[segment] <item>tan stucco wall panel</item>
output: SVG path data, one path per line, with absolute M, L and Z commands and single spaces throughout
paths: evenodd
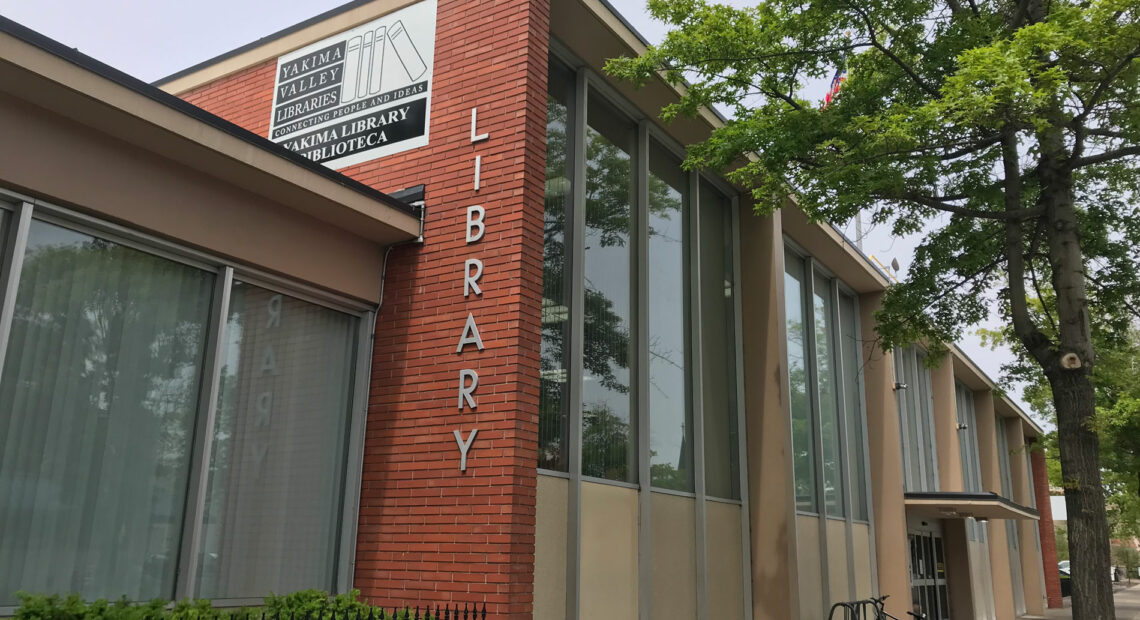
M 939 490 L 943 492 L 962 492 L 964 488 L 957 416 L 954 371 L 952 360 L 944 356 L 930 373 L 932 391 L 934 426 L 936 438 L 936 451 L 938 460 Z
M 874 312 L 881 307 L 882 293 L 863 294 L 860 299 L 860 315 L 864 346 L 863 352 L 866 399 L 873 514 L 875 518 L 875 552 L 880 595 L 890 595 L 885 609 L 894 616 L 901 616 L 912 609 L 908 564 L 898 559 L 908 557 L 907 527 L 903 493 L 903 472 L 897 402 L 893 389 L 895 379 L 892 353 L 881 350 L 876 344 Z
M 855 568 L 856 599 L 866 599 L 873 595 L 872 567 L 870 526 L 866 524 L 854 523 L 852 529 L 853 552 Z
M 536 502 L 535 559 L 534 582 L 534 617 L 552 620 L 564 620 L 566 608 L 566 589 L 568 516 L 567 505 L 569 480 L 559 477 L 539 475 L 537 479 Z
M 786 354 L 783 301 L 784 263 L 780 212 L 764 218 L 754 215 L 748 200 L 743 200 L 740 209 L 740 249 L 743 326 L 742 336 L 749 505 L 752 588 L 752 612 L 754 620 L 781 620 L 798 617 L 797 554 L 795 536 L 790 416 L 788 412 Z
M 638 490 L 607 484 L 583 482 L 581 492 L 581 546 L 580 617 L 585 618 L 599 618 L 603 617 L 634 618 L 638 613 Z
M 726 620 L 744 620 L 743 596 L 743 564 L 741 518 L 742 508 L 738 505 L 709 501 L 706 505 L 707 572 L 709 617 Z
M 942 526 L 947 574 L 947 586 L 949 595 L 950 617 L 955 618 L 969 618 L 973 616 L 975 607 L 973 588 L 974 579 L 971 571 L 970 558 L 970 544 L 967 540 L 965 519 L 948 519 L 942 521 Z
M 275 272 L 366 301 L 377 301 L 383 247 L 214 179 L 43 110 L 0 93 L 0 184 L 102 217 L 244 263 Z
M 823 594 L 820 590 L 822 570 L 820 531 L 818 518 L 811 516 L 796 516 L 799 607 L 801 620 L 820 620 L 824 617 L 823 610 Z
M 841 520 L 826 519 L 827 542 L 828 570 L 830 596 L 828 605 L 840 602 L 854 600 L 853 592 L 851 592 L 847 559 L 846 532 L 846 522 Z
M 652 587 L 651 607 L 655 614 L 677 615 L 683 617 L 695 617 L 697 613 L 695 526 L 695 499 L 662 493 L 651 493 L 653 542 Z

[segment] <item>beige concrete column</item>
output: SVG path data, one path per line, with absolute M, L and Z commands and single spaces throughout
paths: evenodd
M 912 609 L 908 562 L 904 560 L 909 556 L 904 498 L 903 471 L 897 403 L 894 392 L 895 376 L 893 354 L 878 347 L 874 314 L 881 306 L 883 292 L 863 294 L 860 299 L 861 328 L 864 342 L 863 355 L 870 465 L 872 505 L 875 522 L 875 543 L 879 588 L 880 594 L 890 595 L 886 605 L 888 613 L 900 617 Z
M 959 492 L 964 490 L 959 439 L 955 392 L 954 365 L 949 356 L 945 356 L 931 372 L 934 426 L 936 437 L 936 447 L 938 460 L 939 490 L 945 492 Z
M 983 490 L 1001 495 L 1001 477 L 998 456 L 997 433 L 999 428 L 995 414 L 992 390 L 975 392 L 975 410 L 981 478 Z M 994 606 L 997 620 L 1012 620 L 1016 617 L 1011 582 L 1009 559 L 1009 550 L 1004 521 L 997 520 L 989 522 L 988 533 L 988 546 L 994 597 Z
M 784 268 L 781 212 L 767 217 L 755 216 L 745 201 L 740 207 L 743 346 L 747 466 L 751 537 L 752 608 L 754 620 L 785 620 L 799 617 L 797 579 L 798 570 L 794 521 L 795 515 L 789 402 L 787 396 L 786 340 L 784 336 Z
M 1032 615 L 1044 614 L 1045 598 L 1043 587 L 1041 554 L 1038 546 L 1039 542 L 1033 520 L 1018 520 L 1017 525 L 1018 540 L 1022 567 L 1023 590 L 1026 603 L 1026 613 Z M 1034 491 L 1030 482 L 1026 452 L 1027 447 L 1021 421 L 1013 418 L 1005 423 L 1007 440 L 1011 452 L 1010 461 L 1013 501 L 1026 507 L 1033 505 L 1032 495 Z
M 966 523 L 964 519 L 947 519 L 942 521 L 947 572 L 947 582 L 951 618 L 971 618 L 975 616 L 974 597 L 969 553 L 970 545 L 966 531 Z

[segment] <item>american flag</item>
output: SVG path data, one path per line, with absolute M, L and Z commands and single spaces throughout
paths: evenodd
M 840 90 L 843 84 L 846 80 L 848 76 L 846 62 L 846 53 L 844 53 L 833 77 L 829 90 L 826 95 L 822 108 L 827 108 L 831 103 Z

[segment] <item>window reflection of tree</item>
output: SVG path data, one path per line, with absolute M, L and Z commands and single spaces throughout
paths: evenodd
M 32 467 L 27 471 L 3 471 L 3 478 L 39 477 L 42 461 L 28 450 L 63 450 L 66 463 L 49 478 L 65 472 L 70 491 L 59 490 L 59 505 L 48 514 L 0 515 L 10 525 L 29 518 L 53 521 L 59 534 L 75 544 L 71 559 L 55 558 L 61 570 L 72 570 L 69 586 L 84 593 L 118 587 L 127 576 L 101 576 L 100 566 L 113 560 L 141 567 L 142 576 L 122 583 L 136 599 L 169 594 L 183 495 L 176 490 L 185 487 L 202 360 L 210 286 L 209 274 L 103 240 L 65 232 L 47 224 L 33 223 L 43 233 L 67 235 L 69 242 L 29 247 L 22 269 L 10 353 L 0 388 L 0 398 L 25 431 L 38 437 L 36 446 L 8 444 L 10 467 Z M 144 532 L 149 544 L 104 550 L 100 541 L 117 546 L 109 532 L 96 530 L 104 520 L 101 495 L 119 494 L 118 503 L 132 508 L 120 513 L 122 531 Z M 41 497 L 57 481 L 40 480 Z M 47 436 L 49 428 L 67 428 L 63 435 Z M 130 437 L 120 432 L 129 426 Z M 21 559 L 9 557 L 19 567 Z
M 814 511 L 815 505 L 814 463 L 812 457 L 812 433 L 810 411 L 807 388 L 807 374 L 804 357 L 804 333 L 802 316 L 793 317 L 789 314 L 787 321 L 788 359 L 790 383 L 790 406 L 792 414 L 793 455 L 794 479 L 797 508 L 801 510 Z M 798 294 L 798 288 L 788 288 L 788 296 Z
M 571 199 L 568 162 L 567 107 L 555 96 L 547 97 L 547 158 L 544 233 L 543 318 L 541 360 L 539 467 L 566 470 L 566 346 L 568 322 L 568 302 L 565 273 L 567 262 L 566 215 Z M 628 154 L 593 130 L 587 130 L 586 211 L 587 247 L 629 248 L 632 222 L 631 197 L 632 171 Z M 584 327 L 589 337 L 583 339 L 583 372 L 611 395 L 629 395 L 630 325 L 611 299 L 588 279 L 584 283 Z M 617 412 L 605 399 L 583 403 L 583 474 L 608 479 L 628 480 L 632 463 L 631 426 L 627 412 Z M 681 201 L 664 182 L 650 176 L 650 209 L 658 218 L 668 220 L 681 214 Z M 681 367 L 684 361 L 675 359 L 677 352 L 658 351 L 651 342 L 649 354 Z M 651 236 L 661 234 L 655 228 L 648 229 Z

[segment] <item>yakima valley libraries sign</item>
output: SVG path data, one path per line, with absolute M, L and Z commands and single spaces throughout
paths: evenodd
M 332 168 L 341 168 L 427 144 L 437 0 L 425 0 L 278 58 L 270 134 L 271 139 L 296 152 Z

